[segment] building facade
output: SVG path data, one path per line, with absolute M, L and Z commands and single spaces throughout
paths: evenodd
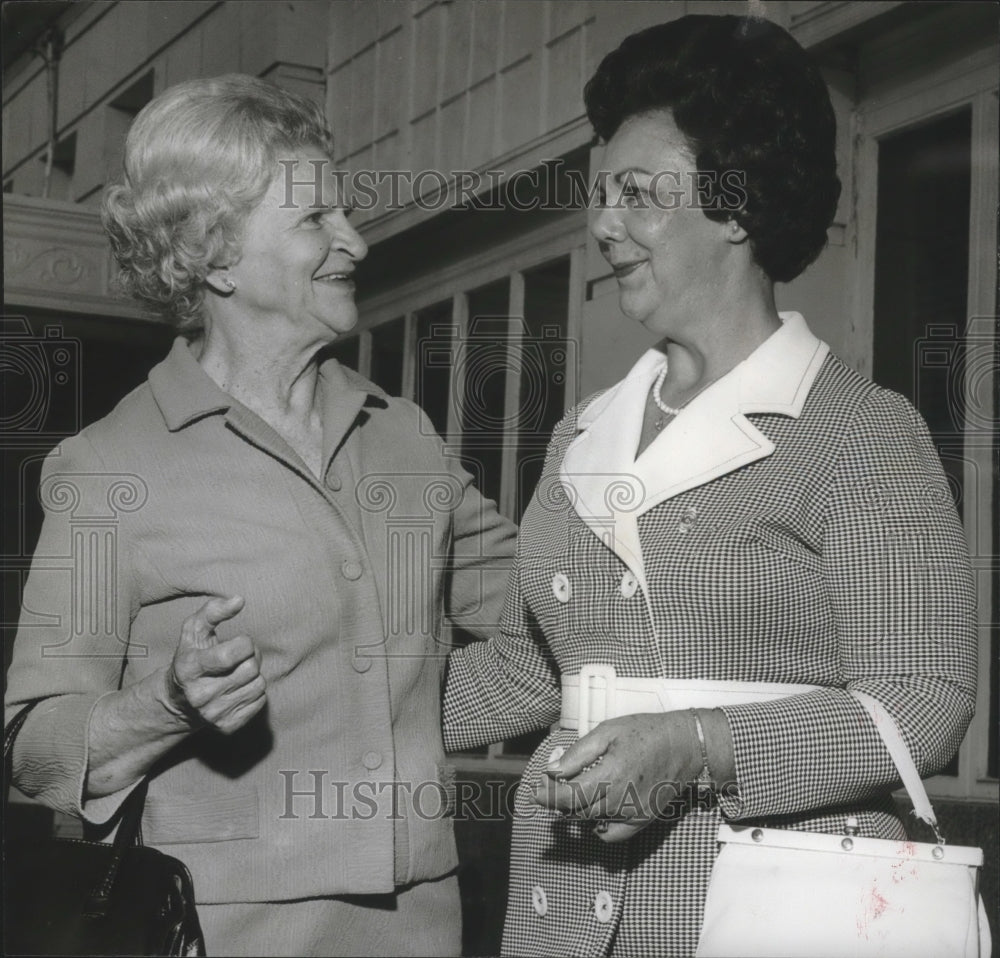
M 593 2 L 585 0 L 295 0 L 287 2 L 130 2 L 77 2 L 26 28 L 45 53 L 45 29 L 58 27 L 58 72 L 27 46 L 4 68 L 3 165 L 7 314 L 22 317 L 26 337 L 53 323 L 81 344 L 82 370 L 105 384 L 99 401 L 80 392 L 78 421 L 91 418 L 146 372 L 170 334 L 110 291 L 110 265 L 94 212 L 101 188 L 115 173 L 127 124 L 150 98 L 178 80 L 239 70 L 269 78 L 323 102 L 336 136 L 337 157 L 371 253 L 358 273 L 362 323 L 340 346 L 340 357 L 390 390 L 421 402 L 451 447 L 508 515 L 518 518 L 537 478 L 548 432 L 569 405 L 621 377 L 649 340 L 618 312 L 616 284 L 589 234 L 587 192 L 599 153 L 582 108 L 582 87 L 605 53 L 634 30 L 687 13 L 754 13 L 780 22 L 819 59 L 838 117 L 838 158 L 843 190 L 826 251 L 799 279 L 778 289 L 779 307 L 801 310 L 813 330 L 857 370 L 909 396 L 929 422 L 959 503 L 976 570 L 980 617 L 980 686 L 977 716 L 952 767 L 929 782 L 959 842 L 989 844 L 986 890 L 995 900 L 1000 569 L 997 563 L 997 222 L 998 88 L 997 7 L 994 3 L 822 2 Z M 465 775 L 516 774 L 530 741 L 503 744 L 456 760 Z M 10 568 L 23 566 L 30 534 L 8 556 Z

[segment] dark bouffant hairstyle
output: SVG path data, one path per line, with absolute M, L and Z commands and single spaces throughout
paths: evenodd
M 800 274 L 822 251 L 840 192 L 835 155 L 835 119 L 825 82 L 809 56 L 785 30 L 765 19 L 730 16 L 692 15 L 633 34 L 606 56 L 584 90 L 587 113 L 596 133 L 607 142 L 628 117 L 668 109 L 687 138 L 699 173 L 699 199 L 706 216 L 719 222 L 734 217 L 747 232 L 755 260 L 773 281 L 788 282 Z M 745 178 L 745 202 L 735 212 L 717 196 L 724 171 L 739 171 Z

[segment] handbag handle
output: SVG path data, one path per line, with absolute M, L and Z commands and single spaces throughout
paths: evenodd
M 84 912 L 87 917 L 101 918 L 107 915 L 110 907 L 112 893 L 126 849 L 142 844 L 140 827 L 147 791 L 147 783 L 144 778 L 122 804 L 120 822 L 112 844 L 112 850 L 105 872 L 86 900 Z M 16 737 L 29 714 L 40 700 L 35 700 L 22 707 L 5 728 L 4 735 L 4 771 L 7 787 L 4 791 L 4 811 L 6 816 L 9 792 L 13 777 L 13 748 Z
M 938 842 L 944 845 L 945 839 L 938 827 L 937 819 L 922 781 L 908 748 L 895 721 L 882 704 L 866 693 L 849 690 L 850 694 L 864 707 L 869 714 L 896 767 L 903 785 L 913 805 L 913 814 L 931 826 Z

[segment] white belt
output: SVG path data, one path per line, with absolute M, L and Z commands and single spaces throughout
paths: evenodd
M 814 690 L 820 687 L 806 684 L 739 682 L 687 679 L 643 678 L 618 675 L 612 665 L 594 664 L 582 666 L 580 674 L 562 676 L 561 728 L 578 730 L 581 737 L 603 720 L 632 714 L 694 708 L 710 708 L 767 701 Z

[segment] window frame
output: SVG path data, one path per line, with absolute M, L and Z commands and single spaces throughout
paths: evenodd
M 359 301 L 359 311 L 363 318 L 351 335 L 359 336 L 358 372 L 368 377 L 371 363 L 372 329 L 402 317 L 404 322 L 402 397 L 415 401 L 416 383 L 417 314 L 426 308 L 451 299 L 451 324 L 457 329 L 458 347 L 450 381 L 447 428 L 444 437 L 448 454 L 462 455 L 461 407 L 452 397 L 463 395 L 462 371 L 464 367 L 462 349 L 469 326 L 468 293 L 489 283 L 507 278 L 509 282 L 508 315 L 513 319 L 524 316 L 525 274 L 537 267 L 563 257 L 569 258 L 569 271 L 566 338 L 578 345 L 573 355 L 579 356 L 586 275 L 586 219 L 582 217 L 541 229 L 484 253 L 463 259 L 434 274 Z M 505 389 L 505 431 L 499 511 L 513 519 L 516 505 L 518 444 L 513 433 L 520 392 L 519 368 L 509 364 Z M 528 756 L 504 753 L 505 742 L 491 744 L 484 755 L 471 752 L 450 754 L 449 761 L 460 770 L 520 774 L 526 764 Z M 567 360 L 564 400 L 567 409 L 579 402 L 579 379 L 576 364 Z M 523 329 L 513 321 L 509 343 L 513 346 Z
M 861 97 L 853 114 L 856 183 L 853 201 L 856 251 L 853 267 L 855 333 L 867 344 L 862 372 L 870 377 L 873 363 L 877 188 L 879 143 L 883 138 L 965 108 L 972 108 L 971 179 L 966 342 L 975 342 L 982 353 L 996 356 L 997 242 L 996 224 L 998 163 L 997 146 L 1000 141 L 997 106 L 1000 83 L 994 51 L 990 48 L 904 83 Z M 958 775 L 936 775 L 926 782 L 931 796 L 997 801 L 1000 797 L 1000 780 L 987 776 L 989 736 L 996 733 L 989 725 L 992 636 L 999 610 L 995 609 L 995 531 L 998 484 L 991 459 L 996 453 L 995 438 L 988 426 L 967 422 L 963 434 L 964 488 L 978 491 L 966 500 L 963 522 L 972 557 L 978 601 L 979 672 L 976 714 L 959 751 Z M 974 408 L 975 396 L 996 397 L 997 364 L 990 362 L 977 385 L 969 375 L 965 382 L 967 408 Z

